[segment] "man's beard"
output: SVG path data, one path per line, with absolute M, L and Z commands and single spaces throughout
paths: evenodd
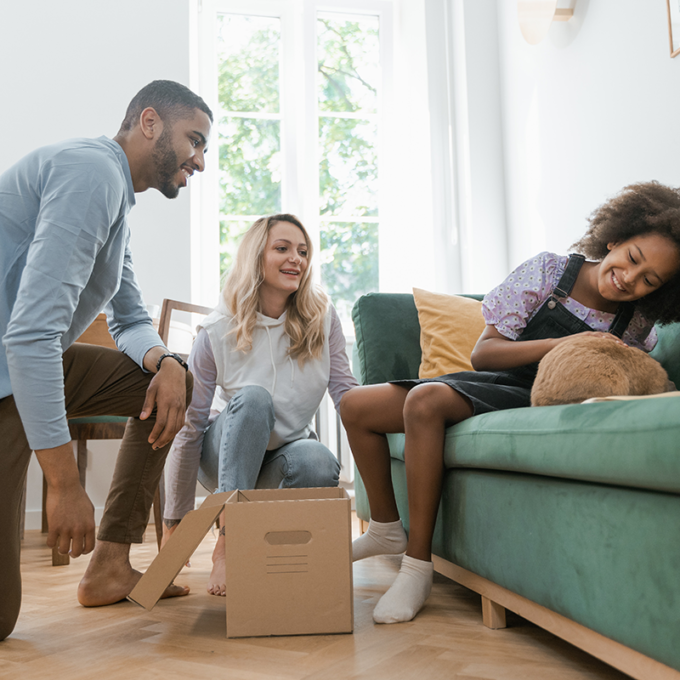
M 166 197 L 172 199 L 178 196 L 180 187 L 173 180 L 179 169 L 177 156 L 172 146 L 171 133 L 171 127 L 167 124 L 157 141 L 153 149 L 152 155 L 158 175 L 159 189 L 162 194 Z

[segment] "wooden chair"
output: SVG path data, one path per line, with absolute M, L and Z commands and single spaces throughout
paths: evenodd
M 122 439 L 127 421 L 127 417 L 111 416 L 75 418 L 69 419 L 68 424 L 72 440 L 76 441 L 77 463 L 81 485 L 85 488 L 86 480 L 86 472 L 88 455 L 87 440 Z M 88 344 L 92 344 L 116 349 L 113 339 L 109 333 L 105 314 L 101 313 L 77 341 Z M 48 533 L 46 508 L 47 486 L 45 478 L 43 477 L 41 526 L 42 533 Z M 52 550 L 52 565 L 57 566 L 70 564 L 69 554 L 61 555 L 55 546 Z M 22 518 L 25 514 L 26 492 L 25 486 L 22 503 L 23 507 Z M 23 522 L 21 529 L 23 537 Z
M 212 308 L 169 299 L 164 299 L 162 304 L 158 330 L 161 339 L 167 348 L 179 354 L 186 360 L 188 353 L 188 347 L 174 347 L 171 323 L 173 311 L 197 314 L 205 316 L 212 312 Z M 161 546 L 163 510 L 165 497 L 164 490 L 164 478 L 162 475 L 155 493 L 153 505 L 154 511 L 154 521 L 159 551 Z

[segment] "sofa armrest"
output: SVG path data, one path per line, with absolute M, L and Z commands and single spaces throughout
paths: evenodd
M 664 326 L 657 326 L 658 342 L 656 346 L 650 355 L 662 364 L 669 376 L 670 380 L 674 382 L 677 388 L 680 389 L 680 323 L 675 323 Z

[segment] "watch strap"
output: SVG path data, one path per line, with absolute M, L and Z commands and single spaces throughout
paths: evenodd
M 156 365 L 157 372 L 161 369 L 161 364 L 164 359 L 170 357 L 177 361 L 186 371 L 188 371 L 188 367 L 187 363 L 183 360 L 181 356 L 175 353 L 164 353 L 159 359 Z

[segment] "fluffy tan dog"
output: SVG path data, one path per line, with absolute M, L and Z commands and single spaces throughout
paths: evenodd
M 531 406 L 578 403 L 590 398 L 629 395 L 644 395 L 661 393 L 673 388 L 663 367 L 641 350 L 625 346 L 606 338 L 583 335 L 575 335 L 561 343 L 541 360 L 531 394 Z

